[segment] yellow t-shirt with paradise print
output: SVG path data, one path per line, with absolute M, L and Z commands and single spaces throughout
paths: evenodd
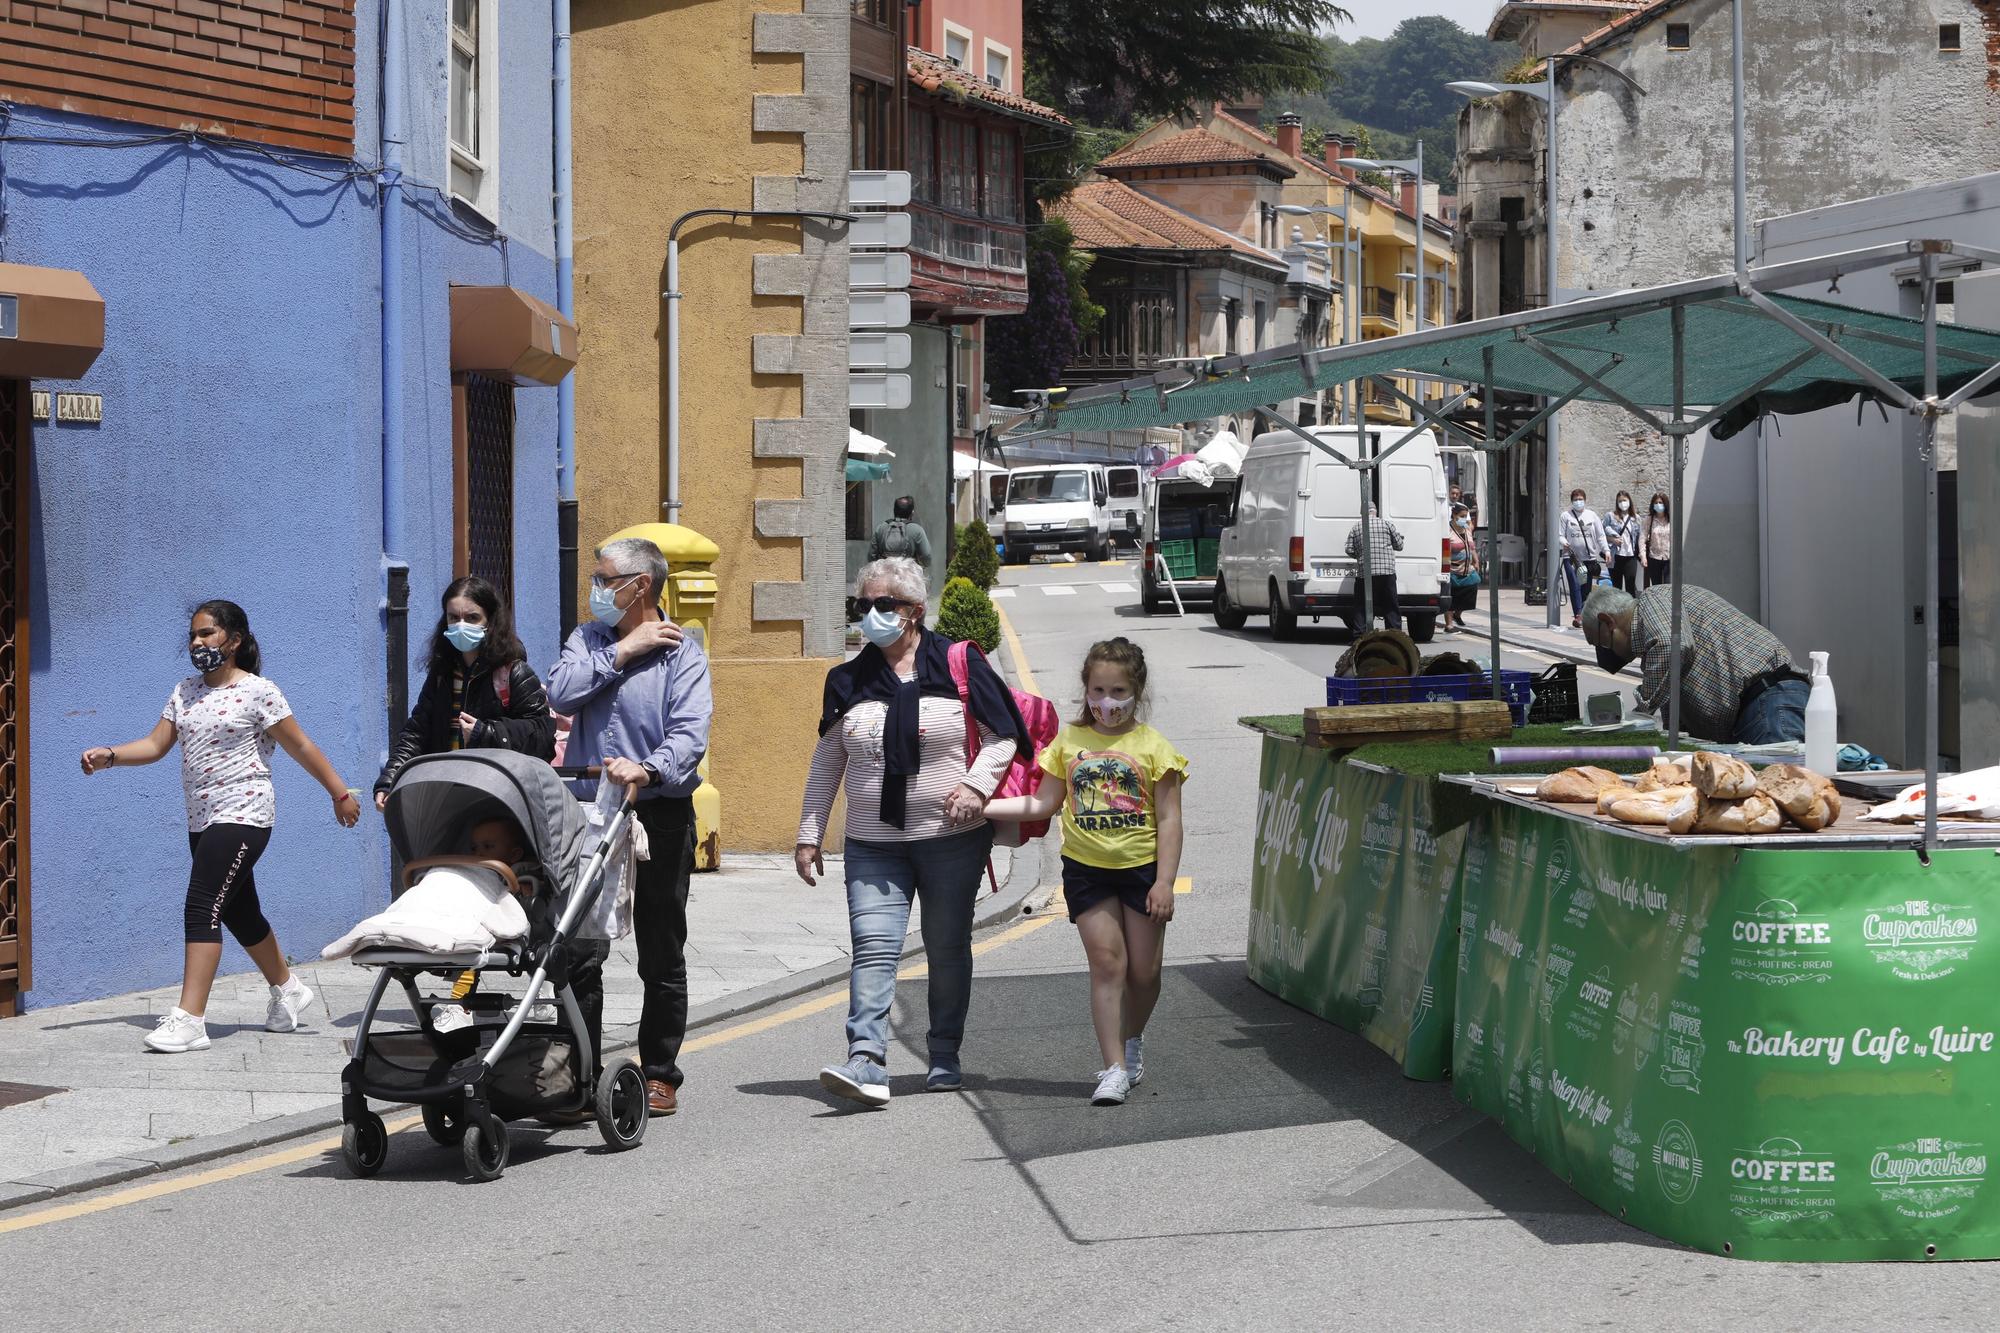
M 1156 784 L 1167 774 L 1176 774 L 1185 782 L 1189 761 L 1163 735 L 1144 723 L 1119 736 L 1105 735 L 1088 726 L 1067 724 L 1040 754 L 1039 767 L 1069 784 L 1062 816 L 1062 854 L 1081 863 L 1105 869 L 1133 869 L 1157 859 L 1157 830 L 1153 795 Z

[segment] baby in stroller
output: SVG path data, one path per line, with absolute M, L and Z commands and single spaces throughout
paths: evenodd
M 502 881 L 522 905 L 528 920 L 530 937 L 545 936 L 550 925 L 549 896 L 544 891 L 540 866 L 528 853 L 526 836 L 512 817 L 496 817 L 481 821 L 471 828 L 466 850 L 471 857 L 508 866 L 513 870 L 513 882 Z M 441 1034 L 468 1027 L 474 1020 L 462 1002 L 478 992 L 479 972 L 467 970 L 458 978 L 451 992 L 451 1002 L 432 1009 L 432 1026 Z M 544 1000 L 531 1008 L 530 1022 L 553 1022 L 553 1005 Z

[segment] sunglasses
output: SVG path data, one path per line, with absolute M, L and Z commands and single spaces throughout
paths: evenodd
M 621 573 L 610 575 L 599 573 L 593 573 L 591 577 L 591 583 L 594 588 L 602 589 L 620 587 L 639 575 L 630 573 Z
M 918 604 L 893 596 L 885 595 L 872 598 L 850 597 L 847 603 L 849 620 L 858 620 L 871 610 L 887 614 L 906 608 L 913 608 Z

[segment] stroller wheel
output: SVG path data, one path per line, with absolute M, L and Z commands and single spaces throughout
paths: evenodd
M 375 1176 L 385 1163 L 387 1152 L 387 1131 L 381 1117 L 371 1112 L 364 1114 L 360 1120 L 347 1122 L 343 1127 L 342 1140 L 343 1157 L 350 1172 L 356 1177 L 365 1178 Z
M 434 1141 L 445 1146 L 457 1146 L 466 1134 L 467 1125 L 462 1102 L 447 1103 L 425 1103 L 421 1108 L 424 1127 Z
M 466 1171 L 476 1180 L 484 1182 L 498 1179 L 503 1175 L 509 1159 L 509 1140 L 505 1124 L 492 1116 L 480 1116 L 466 1126 L 461 1144 Z
M 615 1152 L 637 1147 L 643 1137 L 649 1118 L 645 1080 L 639 1067 L 627 1060 L 604 1068 L 597 1081 L 595 1099 L 597 1123 L 605 1143 Z

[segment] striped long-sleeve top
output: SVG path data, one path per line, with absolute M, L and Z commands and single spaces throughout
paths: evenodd
M 926 695 L 919 702 L 920 770 L 908 779 L 904 827 L 899 829 L 880 821 L 879 806 L 885 771 L 883 735 L 889 706 L 877 700 L 858 703 L 820 738 L 812 759 L 796 842 L 816 846 L 823 844 L 836 792 L 844 782 L 847 798 L 845 832 L 848 839 L 880 843 L 909 842 L 964 832 L 977 824 L 952 825 L 945 819 L 944 803 L 960 784 L 990 797 L 1015 754 L 1015 741 L 979 725 L 980 749 L 970 768 L 966 763 L 965 707 L 955 698 Z

